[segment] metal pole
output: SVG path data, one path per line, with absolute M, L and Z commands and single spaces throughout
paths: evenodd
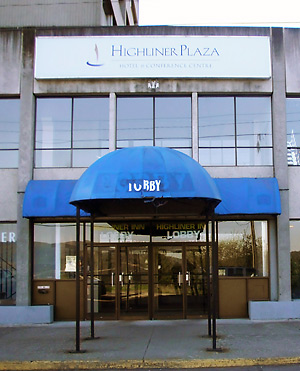
M 80 209 L 78 206 L 76 209 L 76 352 L 80 352 Z
M 94 332 L 94 221 L 93 217 L 91 217 L 90 236 L 91 239 L 90 244 L 90 276 L 91 282 L 90 286 L 91 292 L 90 299 L 91 297 L 91 308 L 90 312 L 91 320 L 91 337 L 93 340 L 95 335 Z
M 206 261 L 207 281 L 207 300 L 208 320 L 208 336 L 211 336 L 211 293 L 210 274 L 210 260 L 209 241 L 209 226 L 208 215 L 206 218 Z
M 213 308 L 212 319 L 213 317 L 212 326 L 213 333 L 212 346 L 213 350 L 216 350 L 216 341 L 217 335 L 216 328 L 217 306 L 217 293 L 218 281 L 217 283 L 218 277 L 218 260 L 217 247 L 215 239 L 215 217 L 213 214 L 212 221 L 212 271 L 213 293 Z

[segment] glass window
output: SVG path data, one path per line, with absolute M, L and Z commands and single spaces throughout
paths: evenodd
M 268 254 L 268 230 L 267 221 L 227 221 L 225 222 L 218 222 L 218 226 L 219 264 L 220 274 L 230 276 L 258 276 L 263 277 L 268 276 L 269 263 Z
M 242 166 L 259 166 L 272 165 L 273 161 L 272 142 L 271 101 L 270 97 L 199 97 L 199 156 L 201 164 L 207 166 L 231 166 L 235 165 Z
M 290 241 L 291 263 L 291 283 L 292 299 L 300 299 L 300 220 L 290 221 Z
M 37 99 L 35 158 L 35 167 L 88 167 L 100 157 L 108 152 L 109 144 L 109 99 L 106 97 L 99 97 L 95 98 L 45 98 Z
M 14 305 L 16 297 L 16 244 L 17 240 L 16 233 L 16 224 L 4 224 L 0 223 L 0 305 Z
M 0 168 L 18 168 L 18 159 L 19 137 L 20 106 L 20 102 L 19 99 L 0 99 L 0 162 Z
M 60 223 L 43 223 L 34 225 L 34 252 L 33 279 L 74 279 L 76 270 L 76 224 Z
M 272 163 L 272 138 L 271 115 L 271 105 L 269 97 L 236 97 L 236 115 L 237 147 L 249 147 L 246 149 L 240 149 L 237 153 L 237 165 L 271 165 Z
M 155 146 L 178 148 L 191 148 L 191 99 L 187 97 L 164 97 L 160 98 L 156 97 L 155 100 Z
M 191 155 L 191 97 L 119 97 L 117 101 L 117 148 L 140 146 L 157 146 L 173 148 L 185 153 Z
M 287 98 L 286 103 L 286 111 L 287 133 L 287 145 L 288 165 L 300 165 L 300 98 Z
M 153 145 L 153 98 L 149 97 L 121 97 L 117 99 L 117 148 L 140 146 L 149 146 Z
M 200 162 L 202 166 L 234 166 L 235 164 L 235 149 L 233 148 L 202 148 L 199 150 Z
M 108 98 L 102 98 L 75 98 L 74 101 L 73 134 L 73 148 L 109 148 L 109 107 Z
M 272 146 L 272 138 L 271 115 L 271 106 L 269 97 L 236 97 L 236 110 L 237 132 L 237 143 L 238 147 L 255 147 L 258 149 L 262 147 Z
M 235 136 L 234 113 L 234 101 L 233 97 L 201 97 L 199 100 L 199 146 L 211 148 L 216 147 L 235 147 Z
M 36 148 L 38 149 L 71 148 L 71 126 L 72 104 L 71 98 L 46 98 L 37 100 L 36 127 Z

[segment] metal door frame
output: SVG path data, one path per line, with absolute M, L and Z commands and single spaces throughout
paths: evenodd
M 147 247 L 148 251 L 148 318 L 144 318 L 150 320 L 155 319 L 154 296 L 154 255 L 157 247 L 180 247 L 182 251 L 182 263 L 181 263 L 183 279 L 182 284 L 182 319 L 186 319 L 188 317 L 187 298 L 187 283 L 186 279 L 187 265 L 187 255 L 186 251 L 189 246 L 199 247 L 200 246 L 205 247 L 207 256 L 207 242 L 130 242 L 106 243 L 108 242 L 98 243 L 93 242 L 93 250 L 114 246 L 115 248 L 115 255 L 114 259 L 115 263 L 115 267 L 114 284 L 116 288 L 115 291 L 115 306 L 114 317 L 112 314 L 112 319 L 119 320 L 121 319 L 121 302 L 120 298 L 121 290 L 119 278 L 121 274 L 121 247 Z M 88 248 L 92 246 L 85 241 L 84 246 L 84 288 L 85 311 L 84 315 L 85 319 L 90 320 L 91 318 L 88 312 L 87 308 L 88 294 L 87 296 L 88 280 L 88 274 L 86 265 L 87 261 L 87 254 Z M 210 244 L 208 248 L 212 248 Z

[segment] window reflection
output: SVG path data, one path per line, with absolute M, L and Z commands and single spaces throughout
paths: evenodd
M 201 97 L 199 100 L 199 147 L 234 147 L 235 143 L 234 111 L 234 101 L 233 97 Z
M 200 164 L 208 166 L 230 166 L 234 165 L 243 166 L 265 166 L 272 165 L 273 161 L 272 156 L 272 134 L 271 111 L 271 102 L 270 97 L 199 97 L 199 152 Z
M 288 165 L 300 165 L 300 98 L 287 98 L 286 103 L 286 111 L 287 133 L 287 147 Z
M 0 99 L 0 168 L 18 168 L 18 159 L 19 137 L 20 106 L 20 102 L 19 99 Z
M 190 98 L 184 97 L 164 97 L 155 99 L 155 145 L 163 147 L 180 148 L 184 147 L 189 148 L 191 147 L 191 102 Z
M 236 97 L 237 135 L 237 142 L 239 147 L 257 147 L 272 146 L 271 112 L 270 99 L 267 97 Z
M 109 124 L 109 109 L 108 98 L 78 98 L 74 100 L 73 136 L 73 148 L 109 148 L 108 140 L 109 136 L 108 132 Z
M 16 224 L 14 223 L 0 223 L 0 305 L 14 305 L 16 297 L 16 241 L 17 243 Z
M 117 101 L 117 148 L 140 146 L 152 146 L 152 145 L 171 148 L 175 148 L 191 156 L 191 97 L 119 97 Z
M 291 263 L 291 283 L 292 299 L 300 299 L 300 220 L 294 220 L 290 222 L 290 241 Z
M 153 145 L 153 99 L 149 97 L 123 97 L 117 99 L 117 148 L 141 146 L 148 146 Z
M 46 148 L 50 149 L 57 148 L 71 148 L 71 128 L 72 100 L 69 98 L 59 98 L 61 99 L 46 98 L 37 100 L 36 133 L 36 149 Z
M 108 152 L 109 144 L 109 99 L 105 97 L 93 98 L 43 98 L 37 99 L 35 155 L 35 167 L 88 167 L 100 157 Z
M 218 235 L 219 257 L 219 267 L 221 275 L 234 276 L 256 276 L 263 277 L 268 276 L 268 234 L 267 221 L 239 221 L 237 222 L 230 221 L 226 222 L 218 222 L 219 231 Z

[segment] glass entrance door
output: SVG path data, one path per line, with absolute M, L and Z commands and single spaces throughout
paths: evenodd
M 149 301 L 148 299 L 149 295 L 148 290 L 149 290 L 148 267 L 148 246 L 141 247 L 129 246 L 120 246 L 119 279 L 120 305 L 120 319 L 131 318 L 148 319 L 148 305 Z
M 139 319 L 198 318 L 207 313 L 207 304 L 206 247 L 199 245 L 173 245 L 168 244 L 140 246 L 133 246 L 120 244 L 113 246 L 94 246 L 94 311 L 96 319 Z M 90 249 L 88 247 L 86 255 L 86 311 L 88 319 L 91 311 Z
M 207 289 L 206 266 L 206 247 L 202 246 L 190 246 L 159 246 L 154 249 L 154 266 L 153 271 L 154 279 L 154 318 L 198 318 L 207 313 Z
M 186 246 L 186 293 L 187 297 L 186 301 L 187 305 L 187 317 L 189 318 L 198 317 L 207 314 L 207 271 L 206 264 L 207 260 L 206 253 L 206 247 L 202 246 Z
M 112 246 L 107 246 L 105 247 L 94 247 L 94 313 L 96 319 L 115 319 L 116 292 L 115 278 L 116 270 L 116 247 Z M 87 316 L 91 311 L 91 297 L 90 254 L 90 249 L 87 249 Z
M 184 285 L 183 268 L 183 261 L 182 246 L 163 246 L 154 248 L 154 267 L 153 271 L 154 289 L 154 318 L 183 318 L 183 289 Z

